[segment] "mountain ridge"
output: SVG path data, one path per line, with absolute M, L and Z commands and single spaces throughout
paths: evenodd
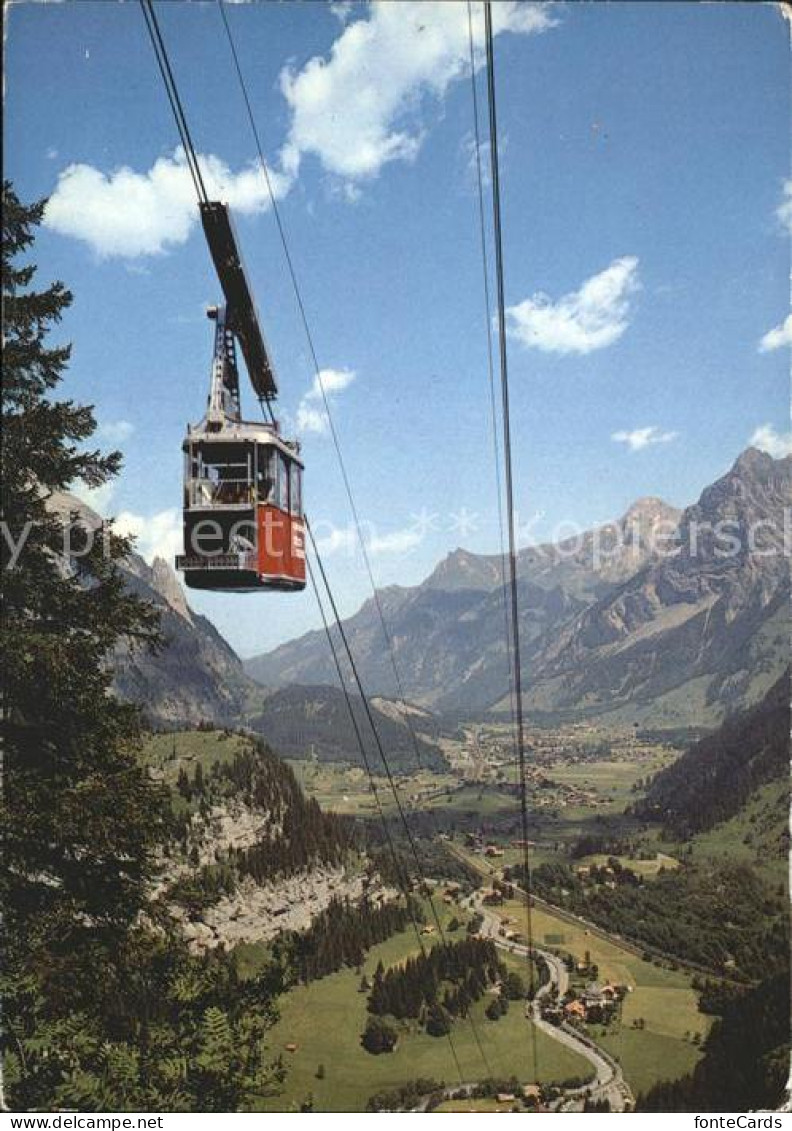
M 728 710 L 756 701 L 779 675 L 790 583 L 783 542 L 783 514 L 792 501 L 792 456 L 777 460 L 749 447 L 720 478 L 703 489 L 697 502 L 680 511 L 653 495 L 636 500 L 620 519 L 559 543 L 521 549 L 518 566 L 525 705 L 535 718 L 601 716 L 649 725 L 716 724 Z M 383 605 L 408 700 L 442 713 L 508 710 L 508 664 L 503 638 L 501 559 L 456 548 L 417 587 L 388 589 Z M 244 663 L 248 675 L 269 685 L 336 683 L 318 633 L 310 633 Z M 372 598 L 344 623 L 373 694 L 396 696 L 390 662 Z M 728 554 L 729 536 L 740 542 L 736 552 Z
M 114 690 L 121 698 L 140 705 L 147 726 L 170 728 L 210 722 L 220 726 L 239 724 L 249 693 L 258 690 L 245 673 L 241 660 L 210 621 L 190 608 L 177 577 L 168 563 L 158 556 L 150 566 L 139 553 L 133 549 L 118 567 L 128 589 L 152 604 L 159 611 L 162 645 L 153 651 L 127 640 L 118 644 L 110 660 L 114 673 Z M 48 505 L 66 524 L 73 515 L 90 530 L 99 532 L 105 520 L 76 495 L 63 491 L 53 496 Z

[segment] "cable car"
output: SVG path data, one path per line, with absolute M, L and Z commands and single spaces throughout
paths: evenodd
M 261 329 L 227 205 L 216 201 L 200 204 L 202 223 L 226 302 L 207 311 L 215 323 L 214 348 L 207 412 L 199 424 L 188 427 L 184 443 L 183 554 L 177 556 L 176 564 L 189 588 L 231 592 L 270 590 L 299 590 L 305 587 L 305 534 L 302 501 L 302 464 L 298 442 L 284 439 L 270 407 L 278 394 L 275 374 Z M 270 421 L 250 422 L 242 420 L 236 345 L 241 347 L 248 374 L 261 406 L 269 411 Z

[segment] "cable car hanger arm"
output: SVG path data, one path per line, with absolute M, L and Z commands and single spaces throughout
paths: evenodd
M 238 340 L 255 393 L 260 401 L 273 401 L 277 396 L 277 383 L 274 369 L 261 328 L 228 206 L 220 201 L 206 201 L 199 204 L 202 224 L 211 255 L 226 302 L 226 326 Z

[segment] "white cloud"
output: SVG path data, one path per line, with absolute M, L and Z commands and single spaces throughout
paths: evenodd
M 353 382 L 356 376 L 354 371 L 346 369 L 322 369 L 309 390 L 302 398 L 298 406 L 296 426 L 299 433 L 313 432 L 319 434 L 325 434 L 330 427 L 324 404 L 325 396 L 329 399 L 336 393 L 341 392 Z
M 792 177 L 784 182 L 783 189 L 783 198 L 781 203 L 776 210 L 776 215 L 779 220 L 786 231 L 792 234 Z
M 473 185 L 477 186 L 479 162 L 477 160 L 477 146 L 474 134 L 468 133 L 461 140 L 461 150 L 466 166 L 467 173 Z M 488 140 L 481 140 L 478 150 L 478 154 L 481 167 L 482 183 L 484 187 L 490 187 L 491 180 L 490 144 Z M 499 154 L 502 155 L 506 148 L 506 139 L 499 140 Z
M 182 514 L 177 508 L 171 508 L 146 516 L 124 511 L 116 516 L 113 528 L 122 536 L 131 536 L 135 538 L 135 549 L 150 565 L 155 557 L 160 557 L 172 564 L 174 556 L 182 551 Z
M 100 423 L 97 430 L 97 437 L 101 440 L 111 444 L 118 444 L 122 443 L 131 437 L 135 433 L 135 428 L 134 424 L 126 420 L 123 419 L 115 421 L 109 421 Z
M 507 332 L 525 346 L 556 354 L 586 354 L 613 344 L 621 337 L 627 328 L 631 297 L 640 287 L 637 273 L 638 259 L 630 255 L 615 260 L 604 270 L 585 281 L 579 290 L 563 296 L 555 303 L 544 293 L 538 293 L 518 304 L 506 309 Z
M 668 443 L 677 438 L 679 434 L 675 431 L 664 431 L 656 426 L 648 426 L 627 431 L 622 430 L 612 433 L 611 438 L 614 442 L 626 444 L 630 451 L 638 451 L 652 445 Z
M 373 555 L 403 554 L 416 547 L 423 541 L 423 536 L 420 530 L 413 526 L 399 529 L 385 534 L 373 536 L 367 543 L 367 551 Z
M 352 12 L 354 5 L 353 0 L 331 0 L 329 7 L 332 14 L 343 24 L 345 24 Z
M 124 166 L 106 174 L 88 164 L 72 164 L 60 173 L 56 187 L 47 204 L 44 221 L 49 228 L 61 234 L 82 240 L 102 257 L 134 257 L 160 254 L 171 247 L 185 242 L 198 219 L 197 205 L 183 150 L 179 146 L 171 156 L 159 158 L 147 172 L 140 173 Z M 237 213 L 253 213 L 266 210 L 270 205 L 265 179 L 259 166 L 250 166 L 235 173 L 218 157 L 209 154 L 199 159 L 208 194 L 212 198 L 227 201 Z M 283 197 L 290 186 L 289 180 L 278 173 L 270 172 L 275 198 Z
M 766 452 L 774 458 L 782 458 L 792 453 L 792 432 L 780 433 L 770 424 L 766 424 L 759 427 L 754 431 L 749 440 L 749 446 L 756 447 Z
M 381 534 L 372 523 L 364 522 L 362 526 L 362 534 L 367 553 L 370 557 L 404 554 L 420 545 L 424 540 L 425 532 L 418 523 Z M 350 558 L 356 557 L 360 551 L 360 541 L 354 524 L 344 528 L 320 523 L 316 523 L 313 529 L 320 552 L 324 557 L 342 554 Z M 322 526 L 328 527 L 323 531 Z
M 758 346 L 759 352 L 770 352 L 788 345 L 792 345 L 792 314 L 790 314 L 782 323 L 765 333 L 761 339 Z
M 442 98 L 451 83 L 469 71 L 468 17 L 466 4 L 417 0 L 402 0 L 399 4 L 375 0 L 365 10 L 365 17 L 348 23 L 333 44 L 328 57 L 313 56 L 299 71 L 287 66 L 281 74 L 281 89 L 292 112 L 291 130 L 282 152 L 283 169 L 295 176 L 304 155 L 315 155 L 326 170 L 348 181 L 375 177 L 387 162 L 414 160 L 426 134 L 419 115 L 424 98 Z M 548 4 L 504 0 L 493 7 L 493 33 L 533 34 L 556 25 Z M 474 5 L 474 31 L 477 44 L 482 44 L 482 5 Z M 476 65 L 480 65 L 484 54 L 477 46 Z

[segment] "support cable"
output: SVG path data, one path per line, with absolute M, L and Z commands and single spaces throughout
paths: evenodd
M 405 813 L 371 709 L 338 609 L 310 524 L 306 515 L 305 522 L 312 549 L 329 602 L 336 628 L 340 637 L 352 675 L 360 697 L 410 849 L 422 889 L 425 892 L 442 946 L 449 946 L 442 923 L 429 887 L 417 847 Z M 493 1076 L 472 1013 L 468 1012 L 468 1017 L 474 1037 L 488 1075 Z M 339 666 L 336 666 L 346 696 L 348 694 Z M 367 771 L 370 763 L 366 760 Z
M 366 747 L 348 689 L 344 680 L 339 656 L 332 634 L 330 626 L 310 559 L 306 557 L 306 566 L 334 663 L 342 688 L 350 719 L 382 827 L 385 842 L 391 855 L 398 884 L 404 895 L 408 899 L 410 884 L 409 877 L 399 858 L 387 820 Z M 425 954 L 425 948 L 415 917 L 411 913 L 411 918 L 421 950 Z
M 486 48 L 494 240 L 496 264 L 498 329 L 499 342 L 504 463 L 509 554 L 509 583 L 511 598 L 511 629 L 516 732 L 520 785 L 520 809 L 524 874 L 526 922 L 530 959 L 529 974 L 532 1003 L 535 998 L 536 988 L 535 964 L 533 960 L 533 930 L 531 900 L 532 880 L 528 838 L 527 784 L 522 686 L 514 501 L 507 346 L 506 341 L 504 275 L 494 52 L 491 0 L 485 0 L 485 34 Z M 533 1042 L 534 1076 L 538 1079 L 538 1062 L 536 1030 L 532 1025 Z
M 417 766 L 422 765 L 417 737 L 409 714 L 403 680 L 396 660 L 392 637 L 388 628 L 379 592 L 376 585 L 360 518 L 335 423 L 326 391 L 317 352 L 280 210 L 273 186 L 238 54 L 225 9 L 225 0 L 218 0 L 218 4 L 264 177 L 308 347 L 344 486 L 356 530 L 356 534 L 394 676 L 398 698 L 403 708 L 403 720 L 410 735 Z
M 157 62 L 176 123 L 187 163 L 200 204 L 208 202 L 208 197 L 187 121 L 158 21 L 152 0 L 140 0 L 141 6 Z
M 515 721 L 514 690 L 511 660 L 511 633 L 510 629 L 504 517 L 503 510 L 503 491 L 500 467 L 500 447 L 498 437 L 498 416 L 496 404 L 493 339 L 491 321 L 491 302 L 489 278 L 490 271 L 487 244 L 484 199 L 484 182 L 481 155 L 481 141 L 479 119 L 479 107 L 476 75 L 472 7 L 472 0 L 467 0 L 469 54 L 476 162 L 479 235 L 482 265 L 483 300 L 487 345 L 488 387 L 489 391 L 493 454 L 495 471 L 500 560 L 501 586 L 503 597 L 504 634 L 511 718 L 513 730 Z
M 428 959 L 428 954 L 411 902 L 409 877 L 399 858 L 390 828 L 384 811 L 364 740 L 354 710 L 350 694 L 344 679 L 340 660 L 310 560 L 306 555 L 306 560 L 309 576 L 337 673 L 344 694 L 348 712 L 375 802 L 387 846 L 392 858 L 398 884 L 403 893 L 413 928 L 422 956 Z M 464 1077 L 450 1030 L 447 1034 L 449 1045 L 460 1082 L 464 1084 Z M 326 590 L 335 611 L 335 606 L 320 559 L 314 546 L 314 552 Z M 337 612 L 333 612 L 338 626 Z
M 268 169 L 263 153 L 249 98 L 222 0 L 218 0 L 219 6 L 241 87 L 297 302 L 323 401 L 346 492 L 352 512 L 363 557 L 397 681 L 402 702 L 407 707 L 390 636 L 374 580 L 360 520 L 325 388 L 311 331 Z M 427 884 L 415 841 L 409 826 L 359 675 L 311 529 L 306 519 L 314 553 L 333 613 L 385 771 L 422 885 L 427 897 L 443 945 L 448 946 L 439 916 Z M 197 158 L 176 84 L 151 0 L 140 0 L 149 33 L 196 191 L 200 203 L 208 200 Z M 475 1033 L 476 1041 L 487 1071 L 492 1075 L 471 1013 L 467 1015 Z M 420 760 L 416 735 L 406 710 L 405 717 L 412 739 L 418 765 Z M 463 1079 L 450 1031 L 448 1035 L 461 1083 Z M 334 659 L 343 691 L 348 694 L 333 648 Z M 332 649 L 333 644 L 322 606 L 320 601 L 320 611 Z M 424 954 L 426 950 L 419 932 L 419 943 Z M 318 599 L 318 590 L 312 573 L 311 578 Z M 348 700 L 351 715 L 355 724 L 354 713 Z

